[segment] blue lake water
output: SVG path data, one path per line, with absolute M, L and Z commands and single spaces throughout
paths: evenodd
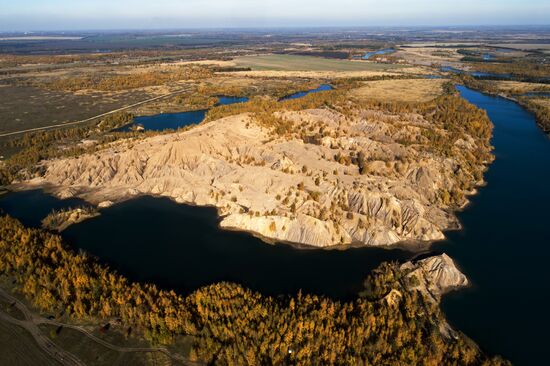
M 462 70 L 460 70 L 451 66 L 443 66 L 439 69 L 443 72 L 451 72 L 459 74 L 461 74 L 465 72 Z
M 509 53 L 517 51 L 517 50 L 509 48 L 495 48 L 494 51 L 496 52 L 505 53 Z
M 470 72 L 462 70 L 449 66 L 443 66 L 440 70 L 444 72 L 450 72 L 458 74 L 468 74 L 476 78 L 495 79 L 511 79 L 513 75 L 509 74 L 501 74 L 482 72 L 476 71 Z
M 470 76 L 471 75 L 476 78 L 495 79 L 511 79 L 512 75 L 511 74 L 503 73 L 492 73 L 475 71 L 474 72 L 470 72 Z
M 134 122 L 130 125 L 125 127 L 124 130 L 126 131 L 130 130 L 133 126 L 142 126 L 145 131 L 160 131 L 170 129 L 177 129 L 186 126 L 200 123 L 206 117 L 207 110 L 198 110 L 196 111 L 190 111 L 175 113 L 164 113 L 148 116 L 139 116 L 134 118 Z
M 161 131 L 171 129 L 176 129 L 187 126 L 200 123 L 205 119 L 208 108 L 201 110 L 173 113 L 164 113 L 148 116 L 141 116 L 135 117 L 132 123 L 121 128 L 117 131 L 129 131 L 137 126 L 141 126 L 146 131 Z M 289 95 L 282 98 L 280 100 L 296 99 L 304 96 L 308 94 L 333 89 L 329 84 L 321 84 L 318 88 L 300 92 Z M 247 102 L 249 98 L 245 97 L 221 96 L 218 99 L 218 105 L 226 105 Z
M 197 124 L 203 121 L 208 110 L 202 110 L 190 111 L 174 113 L 164 113 L 148 116 L 141 116 L 135 117 L 132 123 L 119 129 L 119 131 L 129 131 L 137 126 L 142 126 L 144 130 L 159 131 L 170 129 L 176 129 L 190 125 Z M 218 105 L 227 105 L 249 101 L 247 97 L 242 97 L 220 96 L 218 99 Z
M 391 53 L 395 51 L 395 49 L 391 48 L 388 48 L 384 49 L 376 51 L 366 52 L 362 59 L 367 60 L 371 58 L 372 56 L 377 55 L 381 55 Z
M 452 257 L 472 282 L 472 288 L 448 294 L 443 301 L 443 308 L 450 323 L 472 338 L 485 350 L 503 355 L 517 365 L 542 365 L 547 363 L 547 345 L 550 322 L 548 315 L 550 287 L 550 237 L 548 209 L 550 205 L 550 140 L 537 126 L 533 116 L 513 101 L 476 92 L 464 87 L 459 87 L 461 95 L 470 102 L 486 110 L 495 127 L 493 141 L 496 159 L 485 175 L 488 185 L 480 189 L 480 193 L 472 198 L 472 204 L 458 216 L 465 230 L 448 233 L 448 241 L 436 244 L 433 249 L 444 251 Z
M 278 100 L 282 101 L 286 100 L 297 99 L 303 97 L 309 94 L 317 92 L 324 91 L 332 90 L 333 88 L 331 85 L 327 84 L 322 84 L 317 88 L 305 91 L 303 91 L 291 94 L 283 97 Z

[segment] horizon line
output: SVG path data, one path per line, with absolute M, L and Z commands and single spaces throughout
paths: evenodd
M 201 26 L 179 27 L 161 27 L 129 28 L 125 27 L 117 28 L 98 28 L 66 29 L 38 29 L 16 30 L 0 30 L 0 33 L 17 33 L 40 32 L 44 33 L 48 32 L 52 33 L 57 32 L 86 32 L 117 31 L 162 31 L 215 30 L 258 30 L 289 29 L 368 29 L 395 28 L 425 28 L 429 29 L 442 28 L 460 28 L 464 29 L 471 28 L 507 28 L 516 27 L 523 28 L 546 27 L 550 28 L 550 23 L 544 24 L 469 24 L 471 25 L 462 24 L 422 25 L 424 24 L 412 25 L 395 24 L 393 25 L 301 25 L 284 25 L 262 26 Z

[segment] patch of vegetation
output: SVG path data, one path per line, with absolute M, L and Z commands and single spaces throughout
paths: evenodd
M 28 178 L 36 173 L 40 173 L 41 169 L 37 164 L 42 160 L 65 157 L 72 157 L 87 153 L 91 153 L 102 149 L 109 144 L 120 139 L 141 138 L 174 131 L 168 130 L 160 132 L 156 131 L 134 132 L 113 132 L 113 129 L 123 126 L 132 121 L 133 115 L 123 112 L 107 116 L 94 125 L 82 126 L 25 134 L 21 138 L 6 142 L 9 148 L 16 148 L 18 152 L 6 159 L 0 166 L 0 185 L 8 185 L 15 180 Z M 89 139 L 90 144 L 80 143 L 84 139 Z
M 106 91 L 116 91 L 132 89 L 150 86 L 162 85 L 171 82 L 182 80 L 193 80 L 206 78 L 213 76 L 213 71 L 207 67 L 192 65 L 194 66 L 186 66 L 164 71 L 151 71 L 127 74 L 114 74 L 116 75 L 95 74 L 71 78 L 60 78 L 44 84 L 40 84 L 40 86 L 55 90 L 75 91 L 87 89 Z
M 550 132 L 550 102 L 547 102 L 548 99 L 540 98 L 533 96 L 521 96 L 517 98 L 518 103 L 534 114 L 538 124 L 546 133 Z M 465 75 L 461 75 L 457 78 L 462 83 L 470 88 L 475 89 L 490 94 L 498 95 L 504 94 L 514 98 L 514 88 L 510 91 L 501 91 L 497 85 L 489 81 L 478 80 L 470 76 Z M 539 85 L 533 90 L 539 90 L 546 91 L 546 88 Z M 522 93 L 526 91 L 519 89 Z
M 60 364 L 35 345 L 35 341 L 29 333 L 25 329 L 0 319 L 0 346 L 3 350 L 0 353 L 0 364 L 5 365 L 32 365 L 55 366 L 59 366 Z
M 313 295 L 273 298 L 250 291 L 236 284 L 221 283 L 202 288 L 184 298 L 171 291 L 158 290 L 155 285 L 131 283 L 84 254 L 76 254 L 67 249 L 58 236 L 36 229 L 26 228 L 13 218 L 3 215 L 0 219 L 0 273 L 15 277 L 17 289 L 41 310 L 51 312 L 65 312 L 76 320 L 92 318 L 99 319 L 120 318 L 125 326 L 132 326 L 153 342 L 171 343 L 176 334 L 190 334 L 194 338 L 190 359 L 219 365 L 302 364 L 396 365 L 419 364 L 503 365 L 508 364 L 499 358 L 489 358 L 461 334 L 450 338 L 441 333 L 440 326 L 444 319 L 440 309 L 419 292 L 407 290 L 397 264 L 384 264 L 366 280 L 364 295 L 353 301 L 344 303 Z M 386 295 L 398 291 L 397 301 L 386 301 Z
M 550 133 L 550 99 L 539 99 L 527 97 L 522 97 L 518 99 L 519 103 L 531 112 L 535 114 L 537 122 L 544 132 Z
M 345 60 L 340 60 L 309 56 L 288 55 L 280 54 L 271 54 L 273 55 L 249 56 L 239 57 L 235 59 L 236 64 L 243 67 L 249 67 L 255 70 L 310 71 L 376 71 L 400 68 L 404 66 L 396 65 L 382 64 L 363 62 L 356 62 Z
M 523 60 L 515 59 L 513 61 L 504 63 L 474 63 L 470 64 L 472 68 L 478 71 L 495 74 L 510 74 L 515 79 L 528 82 L 535 82 L 543 80 L 548 80 L 550 73 L 550 65 L 541 63 L 536 60 L 526 59 Z
M 42 220 L 42 227 L 46 229 L 60 232 L 66 228 L 70 225 L 74 223 L 80 222 L 85 219 L 93 217 L 99 215 L 99 211 L 95 207 L 91 206 L 80 206 L 82 207 L 68 208 L 64 208 L 60 210 L 54 210 L 49 214 Z

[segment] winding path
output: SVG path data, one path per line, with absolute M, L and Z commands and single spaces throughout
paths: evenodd
M 25 320 L 19 320 L 5 313 L 0 312 L 0 319 L 23 328 L 30 333 L 35 340 L 39 348 L 51 357 L 59 362 L 63 365 L 68 366 L 86 366 L 82 361 L 72 354 L 62 349 L 41 332 L 28 308 L 17 299 L 9 295 L 2 289 L 0 289 L 0 296 L 9 302 L 14 302 L 17 308 L 23 313 Z
M 135 107 L 141 105 L 158 100 L 179 94 L 186 92 L 191 90 L 191 88 L 184 88 L 186 89 L 181 89 L 174 92 L 151 98 L 129 105 L 106 112 L 86 119 L 71 122 L 52 125 L 41 127 L 32 128 L 23 130 L 4 133 L 0 133 L 0 137 L 4 137 L 27 133 L 63 127 L 85 123 L 93 120 L 99 118 Z
M 0 311 L 0 319 L 21 327 L 28 331 L 35 340 L 40 348 L 50 356 L 65 366 L 86 366 L 83 362 L 74 355 L 64 350 L 53 342 L 39 329 L 38 325 L 45 324 L 69 328 L 80 332 L 94 341 L 112 350 L 123 353 L 134 352 L 161 352 L 175 361 L 192 366 L 202 364 L 191 362 L 180 355 L 174 354 L 162 347 L 123 347 L 112 344 L 104 340 L 99 338 L 83 327 L 54 321 L 34 314 L 30 311 L 26 305 L 16 298 L 8 294 L 5 290 L 0 288 L 0 297 L 6 301 L 14 304 L 21 311 L 26 320 L 20 320 Z

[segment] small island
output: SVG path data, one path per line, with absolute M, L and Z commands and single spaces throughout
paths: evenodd
M 98 210 L 90 206 L 84 206 L 80 207 L 62 209 L 57 211 L 55 210 L 42 220 L 42 227 L 45 229 L 58 232 L 61 232 L 70 226 L 70 225 L 78 223 L 90 218 L 96 217 L 100 214 Z

